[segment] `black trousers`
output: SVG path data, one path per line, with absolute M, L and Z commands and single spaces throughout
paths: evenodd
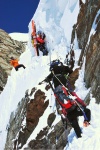
M 80 107 L 76 107 L 75 109 L 67 114 L 67 117 L 72 126 L 73 127 L 76 134 L 78 138 L 81 137 L 81 133 L 82 133 L 78 123 L 78 118 L 76 117 L 83 116 L 83 112 L 78 108 Z M 88 119 L 87 121 L 89 122 L 91 118 L 91 114 L 90 109 L 86 108 L 84 110 L 85 114 Z
M 48 55 L 48 52 L 46 48 L 45 44 L 37 44 L 37 50 L 39 54 L 39 50 L 43 52 L 43 56 L 46 55 Z
M 17 72 L 19 68 L 22 67 L 25 69 L 26 68 L 23 64 L 19 64 L 19 65 L 15 67 L 15 69 Z

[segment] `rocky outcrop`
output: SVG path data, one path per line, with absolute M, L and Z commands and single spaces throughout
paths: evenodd
M 94 20 L 97 13 L 100 8 L 100 0 L 95 0 L 97 1 L 93 0 L 88 0 L 90 1 L 86 0 L 88 1 L 84 4 L 82 4 L 80 8 L 80 12 L 77 19 L 76 29 L 77 37 L 79 45 L 79 48 L 83 50 L 84 51 L 86 45 L 88 40 L 91 28 Z
M 5 150 L 13 150 L 14 146 L 16 145 L 18 141 L 17 140 L 17 136 L 19 137 L 20 134 L 21 136 L 21 131 L 22 133 L 24 127 L 23 122 L 25 118 L 26 114 L 26 109 L 27 105 L 30 100 L 29 97 L 26 96 L 26 97 L 21 100 L 18 105 L 18 107 L 15 113 L 13 111 L 11 114 L 8 127 L 7 128 L 8 132 L 7 133 L 7 137 L 5 146 Z M 27 138 L 25 137 L 23 140 L 24 140 Z
M 15 114 L 12 112 L 9 123 L 8 130 L 7 139 L 5 147 L 5 150 L 8 150 L 8 148 L 12 150 L 12 149 L 16 150 L 22 147 L 26 142 L 29 137 L 36 127 L 39 121 L 39 119 L 43 114 L 49 103 L 47 100 L 45 103 L 45 97 L 46 99 L 45 93 L 40 90 L 38 90 L 36 91 L 34 87 L 29 95 L 27 90 L 25 97 L 25 98 L 22 99 L 20 103 L 19 101 L 18 107 Z M 30 99 L 29 96 L 31 96 L 35 91 L 34 99 Z M 27 124 L 23 125 L 23 121 L 27 122 L 25 123 Z
M 4 30 L 0 29 L 0 91 L 2 91 L 4 86 L 5 86 L 6 82 L 7 82 L 7 78 L 11 71 L 12 67 L 10 64 L 10 57 L 13 56 L 16 58 L 20 58 L 19 57 L 21 54 L 22 53 L 25 51 L 25 45 L 23 43 L 12 39 Z
M 79 65 L 81 66 L 83 62 L 84 56 L 86 57 L 85 70 L 85 75 L 84 79 L 86 83 L 87 88 L 91 87 L 91 91 L 93 95 L 98 103 L 100 102 L 100 91 L 99 93 L 100 87 L 100 47 L 100 14 L 99 14 L 95 23 L 97 25 L 95 34 L 93 36 L 92 34 L 89 41 L 89 38 L 90 32 L 95 18 L 99 9 L 100 9 L 100 0 L 87 0 L 85 4 L 83 2 L 80 7 L 80 12 L 78 16 L 77 23 L 73 26 L 72 37 L 71 42 L 74 43 L 75 36 L 75 32 L 78 40 L 79 48 L 82 49 L 81 54 L 79 60 Z
M 49 150 L 54 150 L 59 149 L 59 150 L 64 148 L 67 143 L 67 137 L 70 131 L 71 127 L 72 126 L 68 126 L 67 131 L 66 128 L 63 124 L 62 121 L 59 121 L 55 126 L 49 129 L 48 127 L 45 128 L 41 131 L 40 132 L 37 136 L 36 139 L 29 142 L 28 147 L 24 148 L 24 150 L 29 150 L 29 149 L 33 150 L 36 149 L 47 150 L 51 149 Z
M 3 92 L 3 87 L 4 87 L 7 81 L 7 78 L 8 76 L 4 69 L 0 66 L 0 94 L 2 90 Z
M 85 81 L 87 85 L 87 87 L 91 87 L 91 91 L 93 95 L 96 99 L 97 103 L 100 103 L 100 19 L 97 27 L 96 32 L 95 34 L 91 36 L 91 39 L 88 47 L 86 53 L 86 60 L 85 75 Z

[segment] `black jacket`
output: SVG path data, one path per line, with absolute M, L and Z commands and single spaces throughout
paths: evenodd
M 65 77 L 64 74 L 71 74 L 73 71 L 67 66 L 62 65 L 62 66 L 54 66 L 50 74 L 47 76 L 46 81 L 51 81 L 53 79 L 54 86 L 56 88 L 58 85 L 61 85 L 61 83 L 64 84 L 66 86 L 66 78 Z M 56 77 L 53 75 L 52 71 L 54 72 L 55 75 L 56 75 Z M 61 83 L 58 80 L 59 79 L 61 81 Z M 56 77 L 58 77 L 56 78 Z M 59 78 L 57 79 L 57 78 Z

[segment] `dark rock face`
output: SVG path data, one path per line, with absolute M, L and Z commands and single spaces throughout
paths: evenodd
M 26 121 L 26 125 L 29 131 L 33 131 L 38 123 L 39 119 L 43 114 L 44 110 L 46 109 L 48 105 L 48 101 L 47 100 L 44 104 L 45 97 L 46 99 L 45 93 L 40 90 L 39 90 L 35 93 L 34 100 L 33 98 L 27 106 Z
M 72 74 L 71 73 L 68 79 L 69 79 L 69 81 L 68 83 L 67 81 L 68 85 L 67 87 L 69 88 L 69 90 L 73 89 L 74 91 L 75 88 L 74 83 L 75 85 L 75 81 L 78 79 L 79 73 L 79 69 L 81 68 L 78 68 L 74 70 Z M 70 83 L 70 84 L 69 85 L 69 83 Z
M 91 39 L 88 47 L 86 53 L 86 62 L 85 77 L 85 82 L 87 83 L 87 87 L 91 87 L 91 90 L 94 97 L 96 98 L 98 104 L 99 102 L 100 104 L 100 20 L 97 27 L 97 29 L 96 33 L 92 36 L 91 35 Z
M 30 99 L 29 97 L 32 93 L 33 92 L 35 92 L 35 88 L 34 87 L 29 95 L 26 91 L 26 96 L 21 101 L 18 105 L 18 110 L 17 108 L 15 116 L 12 112 L 10 119 L 8 131 L 7 137 L 7 141 L 5 146 L 5 150 L 8 150 L 8 148 L 16 150 L 20 148 L 24 145 L 31 134 L 36 127 L 38 123 L 39 119 L 43 114 L 49 103 L 48 101 L 44 102 L 46 97 L 44 92 L 43 92 L 40 90 L 36 91 L 35 96 L 34 94 L 34 99 Z M 22 123 L 25 118 L 26 122 L 26 125 L 22 125 L 24 124 Z M 34 91 L 33 90 L 34 89 Z
M 80 8 L 80 12 L 78 16 L 77 23 L 73 26 L 72 37 L 71 42 L 73 43 L 74 42 L 75 34 L 76 33 L 78 41 L 79 47 L 81 50 L 82 48 L 81 54 L 79 60 L 79 65 L 81 66 L 83 62 L 84 56 L 86 57 L 85 70 L 85 76 L 84 81 L 85 79 L 86 85 L 87 87 L 91 87 L 91 90 L 93 95 L 96 99 L 97 103 L 99 103 L 100 101 L 100 91 L 99 93 L 100 87 L 99 88 L 100 84 L 100 47 L 100 14 L 95 21 L 96 26 L 97 25 L 95 34 L 90 36 L 90 40 L 89 42 L 89 37 L 90 33 L 93 23 L 98 11 L 100 8 L 100 0 L 87 0 L 85 4 L 81 4 Z
M 100 0 L 95 0 L 97 1 L 93 0 L 91 0 L 87 1 L 84 5 L 83 3 L 80 8 L 80 12 L 78 16 L 77 22 L 77 26 L 76 29 L 77 35 L 79 46 L 80 49 L 84 50 L 88 40 L 89 35 L 93 22 L 95 18 L 96 14 L 100 8 Z
M 29 143 L 27 148 L 24 148 L 24 150 L 33 149 L 31 150 L 38 149 L 45 150 L 49 149 L 47 150 L 52 149 L 50 150 L 62 149 L 64 148 L 67 142 L 67 137 L 70 131 L 71 127 L 69 126 L 67 130 L 66 129 L 62 123 L 62 121 L 59 121 L 54 127 L 50 128 L 51 131 L 51 129 L 53 130 L 49 133 L 49 128 L 47 127 L 45 128 L 41 131 L 40 132 L 37 136 L 38 137 L 34 140 L 31 140 Z
M 75 61 L 75 55 L 73 47 L 72 47 L 70 51 L 71 52 L 67 54 L 65 59 L 64 64 L 68 65 L 73 71 L 73 69 Z M 74 38 L 75 38 L 75 37 L 74 36 Z
M 27 104 L 30 100 L 28 96 L 24 98 L 19 102 L 16 112 L 17 113 L 14 113 L 12 112 L 10 117 L 7 136 L 5 147 L 5 150 L 11 149 L 12 150 L 15 145 L 18 144 L 18 140 L 17 135 L 19 138 L 22 132 L 21 131 L 26 130 L 27 134 L 28 133 L 27 129 L 25 127 L 22 123 L 25 118 L 26 114 L 26 110 Z M 26 141 L 26 137 L 24 137 L 23 140 Z M 20 131 L 20 134 L 19 132 Z
M 8 75 L 7 74 L 4 69 L 0 66 L 0 94 L 2 92 L 5 85 L 6 84 Z
M 10 64 L 10 57 L 12 56 L 16 58 L 20 58 L 19 57 L 21 54 L 22 53 L 25 51 L 25 45 L 21 42 L 11 39 L 11 38 L 5 31 L 0 29 L 0 91 L 2 91 L 7 81 L 7 78 L 11 71 L 12 67 Z
M 56 117 L 55 113 L 51 113 L 48 117 L 47 122 L 49 127 L 51 127 L 52 124 Z

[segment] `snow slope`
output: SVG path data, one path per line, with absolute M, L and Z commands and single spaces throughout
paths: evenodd
M 29 36 L 28 33 L 12 33 L 8 34 L 10 35 L 12 39 L 19 41 L 26 42 L 29 40 Z

